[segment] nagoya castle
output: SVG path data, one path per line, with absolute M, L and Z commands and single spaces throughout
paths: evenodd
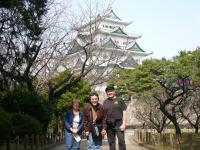
M 121 68 L 128 69 L 133 69 L 144 60 L 147 56 L 151 54 L 142 49 L 137 42 L 137 39 L 141 38 L 141 35 L 137 35 L 129 33 L 125 31 L 126 27 L 132 23 L 128 22 L 122 20 L 116 15 L 112 9 L 103 15 L 99 15 L 90 21 L 84 24 L 76 30 L 79 30 L 76 38 L 71 41 L 69 45 L 71 46 L 68 54 L 63 64 L 66 69 L 66 66 L 70 69 L 76 72 L 81 72 L 81 69 L 86 59 L 88 60 L 85 64 L 85 69 L 90 71 L 86 78 L 91 84 L 94 90 L 98 92 L 100 96 L 100 101 L 103 101 L 105 98 L 105 88 L 107 84 L 106 81 L 107 77 L 111 74 L 113 70 Z

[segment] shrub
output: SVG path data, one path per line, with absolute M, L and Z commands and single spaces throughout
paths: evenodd
M 11 124 L 11 119 L 9 114 L 1 108 L 0 109 L 0 145 L 5 142 L 10 135 L 12 127 Z
M 22 135 L 29 134 L 27 135 L 36 134 L 41 134 L 42 132 L 42 125 L 38 120 L 33 117 L 29 115 L 18 113 L 14 113 L 11 115 L 13 128 L 12 132 L 14 136 L 17 135 Z
M 47 127 L 47 125 L 50 119 L 49 107 L 44 98 L 37 93 L 35 92 L 26 91 L 18 90 L 13 90 L 15 91 L 8 92 L 2 99 L 0 103 L 0 104 L 6 111 L 15 113 L 16 112 L 30 115 L 34 117 L 41 122 L 44 126 L 45 127 Z

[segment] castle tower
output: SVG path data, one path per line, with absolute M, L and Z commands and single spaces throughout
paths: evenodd
M 104 91 L 107 84 L 105 79 L 112 73 L 112 71 L 118 68 L 133 69 L 144 60 L 147 56 L 152 54 L 145 51 L 141 48 L 137 42 L 137 39 L 141 38 L 141 35 L 137 35 L 129 33 L 125 31 L 126 27 L 132 23 L 130 22 L 122 21 L 114 12 L 112 9 L 103 15 L 99 15 L 95 18 L 88 22 L 84 24 L 78 29 L 78 33 L 75 39 L 70 42 L 70 50 L 63 64 L 66 68 L 71 69 L 74 71 L 80 72 L 83 65 L 86 59 L 85 68 L 90 69 L 90 73 L 85 78 L 93 85 L 93 89 L 99 93 L 101 100 L 105 99 L 105 93 Z M 87 56 L 85 55 L 87 51 Z

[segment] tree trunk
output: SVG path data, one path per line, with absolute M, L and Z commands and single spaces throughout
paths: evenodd
M 172 115 L 167 111 L 166 111 L 165 107 L 161 107 L 160 109 L 163 113 L 173 124 L 175 128 L 176 136 L 177 143 L 178 147 L 178 150 L 181 150 L 181 146 L 180 142 L 181 138 L 181 130 L 177 121 L 176 114 Z
M 10 150 L 10 137 L 9 137 L 6 142 L 6 150 Z
M 34 91 L 34 88 L 31 80 L 29 78 L 26 82 L 28 90 L 30 91 Z
M 158 142 L 159 147 L 161 145 L 163 141 L 162 135 L 163 134 L 159 133 Z
M 197 135 L 198 131 L 198 128 L 199 130 L 198 126 L 198 125 L 193 128 L 195 128 L 195 132 Z
M 174 121 L 173 123 L 175 128 L 175 131 L 177 135 L 181 135 L 181 130 L 177 122 L 178 121 Z
M 49 89 L 49 98 L 48 96 L 49 100 L 49 103 L 53 105 L 54 104 L 56 100 L 54 95 L 54 91 L 50 88 Z
M 176 136 L 176 141 L 178 146 L 178 150 L 181 150 L 181 143 L 180 145 L 181 137 L 181 130 L 176 120 L 175 122 L 173 122 L 175 128 Z
M 176 134 L 177 134 L 181 135 L 181 131 L 179 125 L 177 121 L 176 115 L 171 115 L 167 110 L 166 112 L 165 107 L 161 107 L 160 109 L 163 113 L 173 124 L 175 128 Z

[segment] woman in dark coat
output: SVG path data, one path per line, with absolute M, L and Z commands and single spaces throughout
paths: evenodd
M 90 103 L 85 107 L 84 112 L 84 130 L 87 137 L 87 140 L 88 146 L 87 150 L 100 150 L 100 148 L 102 145 L 102 138 L 106 133 L 106 124 L 104 114 L 105 114 L 104 111 L 103 107 L 99 102 L 99 97 L 97 93 L 95 92 L 94 92 L 90 94 Z M 99 134 L 97 135 L 92 132 L 92 125 L 97 125 Z

